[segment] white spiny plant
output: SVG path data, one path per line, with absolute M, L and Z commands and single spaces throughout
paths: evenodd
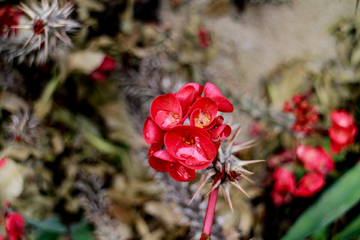
M 41 0 L 40 6 L 32 2 L 29 7 L 21 2 L 19 8 L 30 17 L 30 20 L 18 26 L 11 26 L 14 28 L 28 30 L 29 34 L 24 33 L 25 31 L 19 36 L 13 36 L 2 41 L 4 45 L 9 45 L 1 49 L 0 47 L 0 52 L 5 52 L 5 59 L 9 62 L 13 61 L 16 57 L 18 64 L 26 60 L 30 65 L 35 62 L 35 64 L 43 64 L 50 58 L 55 59 L 59 52 L 73 46 L 72 42 L 67 34 L 73 32 L 81 26 L 79 23 L 69 18 L 69 17 L 73 10 L 74 5 L 69 2 L 60 7 L 58 1 L 59 0 L 53 0 L 51 4 L 49 4 L 48 0 Z M 9 42 L 3 42 L 7 40 Z

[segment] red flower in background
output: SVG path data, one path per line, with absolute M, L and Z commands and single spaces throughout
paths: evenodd
M 283 108 L 282 112 L 291 112 L 294 114 L 295 118 L 295 122 L 293 126 L 292 125 L 292 130 L 296 131 L 297 132 L 301 132 L 310 133 L 313 127 L 316 123 L 319 117 L 317 112 L 314 106 L 310 106 L 308 101 L 306 100 L 307 96 L 298 94 L 292 97 L 293 106 L 292 104 L 291 104 L 287 101 L 285 102 Z
M 304 164 L 304 168 L 309 171 L 316 171 L 322 174 L 326 174 L 330 172 L 334 169 L 334 163 L 332 159 L 325 151 L 322 147 L 315 148 L 311 146 L 310 146 L 301 145 L 296 148 L 296 153 L 300 161 Z
M 10 239 L 16 239 L 20 238 L 25 237 L 24 231 L 25 229 L 25 221 L 23 217 L 20 213 L 16 212 L 10 212 L 6 217 L 5 226 L 6 224 L 6 232 Z
M 312 196 L 317 192 L 322 189 L 325 184 L 325 179 L 324 175 L 321 174 L 316 172 L 312 172 L 305 175 L 301 178 L 296 189 L 294 193 L 294 196 L 301 197 L 308 197 Z
M 328 131 L 330 139 L 330 149 L 332 153 L 336 154 L 340 152 L 343 148 L 352 144 L 353 143 L 358 130 L 353 118 L 350 114 L 343 110 L 333 110 L 330 115 L 331 120 L 332 124 Z
M 4 6 L 6 7 L 0 7 L 0 35 L 3 36 L 7 34 L 10 30 L 16 33 L 17 33 L 17 29 L 13 28 L 10 27 L 15 26 L 17 26 L 23 13 L 17 9 L 15 8 L 13 8 L 9 5 Z
M 280 167 L 276 169 L 273 174 L 273 177 L 275 181 L 274 186 L 274 190 L 281 193 L 293 193 L 295 189 L 296 183 L 294 174 L 290 171 L 283 167 Z
M 270 194 L 274 204 L 277 206 L 283 205 L 289 203 L 292 199 L 292 195 L 295 190 L 296 186 L 296 182 L 294 174 L 290 171 L 283 167 L 279 167 L 274 171 L 273 175 L 273 179 L 275 180 L 273 189 Z
M 199 43 L 200 48 L 206 48 L 210 46 L 211 44 L 211 38 L 210 34 L 208 30 L 204 28 L 200 28 L 198 31 L 198 35 Z
M 0 161 L 0 169 L 5 166 L 7 162 L 7 158 L 1 158 Z
M 91 76 L 89 77 L 98 82 L 104 82 L 108 76 L 109 73 L 115 70 L 116 63 L 114 59 L 109 56 L 105 55 L 102 62 L 98 68 L 93 71 L 90 75 Z
M 151 117 L 147 117 L 143 129 L 143 135 L 146 142 L 151 145 L 148 153 L 149 157 L 149 165 L 154 169 L 161 172 L 168 172 L 172 178 L 178 181 L 189 181 L 195 177 L 195 170 L 200 170 L 206 168 L 212 163 L 216 156 L 216 151 L 220 146 L 221 142 L 231 134 L 231 130 L 230 126 L 223 124 L 224 118 L 221 116 L 217 116 L 218 111 L 230 112 L 234 109 L 228 99 L 224 97 L 215 85 L 208 83 L 204 86 L 194 83 L 189 83 L 181 87 L 178 92 L 174 94 L 170 93 L 158 96 L 153 101 L 151 105 L 150 112 Z M 189 121 L 190 125 L 182 125 L 189 116 Z M 164 144 L 166 149 L 162 150 Z M 201 96 L 204 90 L 204 97 Z

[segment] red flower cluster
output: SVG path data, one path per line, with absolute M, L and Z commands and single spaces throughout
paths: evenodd
M 271 196 L 274 204 L 278 206 L 292 202 L 292 196 L 299 197 L 310 197 L 323 188 L 325 184 L 325 175 L 332 171 L 334 168 L 334 162 L 327 152 L 321 147 L 316 147 L 301 145 L 296 148 L 296 154 L 299 160 L 308 172 L 299 181 L 296 188 L 296 182 L 294 173 L 281 166 L 275 170 L 273 174 L 273 178 L 275 181 Z M 287 153 L 286 157 L 290 158 L 290 153 Z
M 311 132 L 312 128 L 315 124 L 317 121 L 319 117 L 317 112 L 314 106 L 310 106 L 309 102 L 306 100 L 306 96 L 298 94 L 293 96 L 292 99 L 293 104 L 287 101 L 284 104 L 282 112 L 292 112 L 295 116 L 296 119 L 294 124 L 291 129 L 297 132 L 303 132 L 307 133 Z
M 17 240 L 25 237 L 25 232 L 24 234 L 25 228 L 25 221 L 23 217 L 20 213 L 16 212 L 13 212 L 7 213 L 6 208 L 2 213 L 3 216 L 5 220 L 5 228 L 7 236 L 8 237 L 4 237 L 4 236 L 0 234 L 0 240 Z
M 328 129 L 328 133 L 330 138 L 330 147 L 331 153 L 337 154 L 345 147 L 353 143 L 358 130 L 357 126 L 356 126 L 353 118 L 350 114 L 343 110 L 333 110 L 330 115 L 332 126 Z
M 189 83 L 180 88 L 178 92 L 174 94 L 170 93 L 156 97 L 153 101 L 150 110 L 150 115 L 145 122 L 143 129 L 143 135 L 146 142 L 151 146 L 148 153 L 150 166 L 154 169 L 161 172 L 169 172 L 170 176 L 178 181 L 189 181 L 195 177 L 195 170 L 203 169 L 209 166 L 216 156 L 216 152 L 220 145 L 221 141 L 228 137 L 231 133 L 230 126 L 223 124 L 224 119 L 221 115 L 217 116 L 217 111 L 226 112 L 233 112 L 233 107 L 229 100 L 223 96 L 217 87 L 210 83 L 206 83 L 204 87 L 196 83 Z M 184 122 L 189 118 L 189 125 L 184 125 Z M 161 150 L 164 144 L 167 149 Z M 201 96 L 204 90 L 204 97 Z
M 109 56 L 107 55 L 106 54 L 100 66 L 90 74 L 90 77 L 94 80 L 98 82 L 104 82 L 106 79 L 108 75 L 108 73 L 114 71 L 116 64 L 115 60 Z

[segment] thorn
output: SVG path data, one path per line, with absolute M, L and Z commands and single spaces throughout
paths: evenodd
M 228 175 L 232 175 L 230 173 L 230 167 L 231 165 L 229 161 L 226 161 L 225 166 L 225 171 Z
M 242 161 L 237 165 L 242 166 L 243 166 L 256 163 L 263 162 L 267 160 L 249 160 L 247 161 Z
M 230 194 L 229 188 L 227 184 L 225 183 L 224 183 L 219 186 L 223 187 L 220 189 L 222 189 L 225 200 L 229 203 L 230 208 L 232 212 L 233 213 L 234 213 L 231 199 Z M 226 186 L 223 186 L 224 185 Z
M 47 0 L 41 0 L 41 2 L 42 8 L 47 9 L 49 8 L 49 5 Z
M 36 13 L 29 8 L 28 6 L 21 2 L 20 5 L 19 7 L 18 5 L 18 8 L 28 15 L 31 19 L 34 19 L 36 17 Z
M 255 183 L 251 180 L 251 179 L 246 176 L 247 175 L 242 174 L 241 177 L 250 182 L 253 184 Z
M 222 173 L 223 171 L 223 166 L 220 161 L 216 161 L 215 166 L 215 167 L 218 171 Z
M 234 171 L 239 172 L 250 175 L 253 175 L 254 173 L 240 166 L 235 166 L 234 169 Z
M 231 153 L 233 153 L 241 151 L 241 150 L 249 148 L 255 146 L 256 144 L 257 139 L 254 139 L 250 140 L 241 144 L 234 146 L 233 147 L 231 150 Z
M 237 137 L 241 131 L 242 129 L 241 125 L 236 131 L 235 133 L 228 143 L 225 149 L 225 153 L 229 155 L 230 155 L 230 150 L 232 147 L 234 141 Z
M 240 159 L 233 155 L 231 155 L 231 159 L 236 161 L 236 165 L 239 166 L 243 166 L 256 163 L 263 162 L 267 160 L 249 160 L 245 161 Z
M 42 34 L 38 35 L 38 48 L 40 51 L 41 47 L 42 39 L 41 35 Z
M 219 187 L 220 183 L 221 185 L 221 180 L 219 179 L 212 187 L 204 196 L 203 199 L 205 199 L 215 188 Z
M 251 197 L 245 192 L 245 191 L 239 184 L 237 181 L 230 181 L 229 183 L 236 187 L 237 188 L 241 191 L 249 198 Z
M 206 175 L 206 176 L 204 180 L 200 185 L 196 191 L 192 198 L 188 204 L 189 206 L 191 203 L 197 195 L 202 189 L 210 178 L 216 174 L 216 172 L 214 171 L 210 172 Z
M 18 26 L 11 26 L 11 28 L 16 29 L 32 29 L 33 27 L 33 25 L 20 25 Z
M 221 146 L 218 150 L 218 155 L 220 158 L 220 162 L 223 163 L 225 162 L 224 156 Z
M 34 32 L 33 34 L 27 41 L 23 46 L 23 50 L 25 48 L 30 41 L 34 38 L 36 34 Z
M 48 32 L 47 28 L 44 28 L 44 32 L 45 36 L 44 43 L 45 53 L 45 57 L 49 56 L 48 55 Z

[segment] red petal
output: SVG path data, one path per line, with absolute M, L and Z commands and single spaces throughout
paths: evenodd
M 336 143 L 338 145 L 346 145 L 351 137 L 352 137 L 352 132 L 350 132 L 346 129 L 335 126 L 333 126 L 328 129 L 328 133 L 330 138 L 332 142 Z
M 300 179 L 298 188 L 295 190 L 294 195 L 300 197 L 309 197 L 313 195 L 317 192 L 322 189 L 325 184 L 325 177 L 321 174 L 313 172 L 314 173 L 309 173 L 305 175 Z
M 330 141 L 330 152 L 333 154 L 337 154 L 345 147 L 347 146 L 345 145 L 339 145 L 332 141 Z
M 93 79 L 93 80 L 101 83 L 105 81 L 107 77 L 108 76 L 104 73 L 100 71 L 96 70 L 94 71 L 90 74 L 90 78 Z
M 114 70 L 115 68 L 116 63 L 114 59 L 109 56 L 106 55 L 103 60 L 103 61 L 99 67 L 98 70 L 104 72 L 110 72 Z
M 188 87 L 186 86 L 190 86 L 194 87 L 196 94 L 194 95 L 199 96 L 202 94 L 204 88 L 205 87 L 197 83 L 193 82 L 190 83 L 188 83 L 184 85 L 180 88 L 178 92 L 180 92 L 182 89 Z
M 225 112 L 232 112 L 233 110 L 233 106 L 229 100 L 221 94 L 220 90 L 213 84 L 208 82 L 208 83 L 205 84 L 204 91 L 204 97 L 208 97 L 210 98 L 217 103 L 218 107 L 218 111 Z
M 350 114 L 343 110 L 333 110 L 330 115 L 331 120 L 334 125 L 344 128 L 348 128 L 354 125 L 354 120 L 352 116 Z
M 178 163 L 169 163 L 168 166 L 168 171 L 171 177 L 177 181 L 184 182 L 190 181 L 191 180 L 195 178 L 195 170 L 186 168 L 186 167 Z
M 216 149 L 213 143 L 210 139 L 208 133 L 202 129 L 196 127 L 190 126 L 177 126 L 171 130 L 166 133 L 164 139 L 166 148 L 173 157 L 177 158 L 180 163 L 187 167 L 191 169 L 203 169 L 210 165 L 213 160 L 216 156 Z
M 24 232 L 25 228 L 25 221 L 23 217 L 20 213 L 16 212 L 10 212 L 6 217 L 6 231 L 8 236 L 20 237 L 20 238 L 25 236 Z
M 196 101 L 191 108 L 190 123 L 191 126 L 198 126 L 196 127 L 207 129 L 211 124 L 216 117 L 218 109 L 217 104 L 212 100 L 209 98 L 205 97 Z M 215 121 L 213 125 L 216 123 Z
M 182 109 L 179 101 L 175 96 L 174 94 L 169 93 L 167 94 L 156 97 L 152 103 L 150 110 L 150 113 L 151 117 L 161 129 L 167 131 L 169 130 L 178 124 L 181 124 L 182 116 L 183 116 L 182 111 Z
M 183 115 L 187 115 L 186 114 L 190 108 L 190 107 L 193 103 L 196 97 L 196 91 L 194 87 L 189 85 L 184 88 L 181 88 L 175 95 L 176 97 L 179 101 L 183 110 Z
M 155 122 L 149 117 L 148 116 L 144 124 L 143 131 L 143 136 L 147 144 L 151 145 L 154 144 L 161 144 L 162 146 L 164 135 L 165 135 L 165 131 L 161 130 Z
M 176 159 L 171 156 L 167 150 L 156 151 L 152 156 L 149 157 L 149 164 L 151 167 L 157 171 L 164 172 L 168 172 L 168 163 L 171 162 L 177 163 Z
M 7 158 L 1 158 L 0 161 L 0 169 L 5 166 L 7 162 Z
M 209 130 L 209 131 L 211 135 L 211 139 L 215 145 L 217 149 L 220 147 L 221 141 L 222 141 L 228 137 L 230 136 L 231 132 L 232 131 L 230 126 L 228 125 L 222 124 L 216 128 Z

